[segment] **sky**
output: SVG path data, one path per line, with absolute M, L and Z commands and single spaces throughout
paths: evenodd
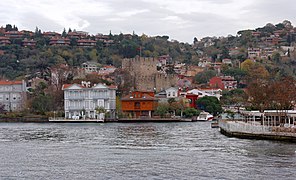
M 288 19 L 295 27 L 296 19 L 296 0 L 207 0 L 0 0 L 0 26 L 4 26 L 8 24 L 16 25 L 21 30 L 29 30 L 34 31 L 36 27 L 43 31 L 53 31 L 61 33 L 64 28 L 80 31 L 85 31 L 94 35 L 98 33 L 107 34 L 111 31 L 112 34 L 132 34 L 134 31 L 137 35 L 160 36 L 167 35 L 172 40 L 192 44 L 194 37 L 198 39 L 209 36 L 221 36 L 236 35 L 239 30 L 253 29 L 264 26 L 268 23 L 276 24 Z

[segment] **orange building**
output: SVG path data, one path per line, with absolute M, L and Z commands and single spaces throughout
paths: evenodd
M 122 111 L 130 116 L 135 117 L 146 116 L 150 117 L 152 116 L 154 111 L 157 107 L 158 103 L 158 99 L 154 97 L 154 92 L 148 91 L 135 91 L 130 94 L 126 96 L 121 99 L 122 107 Z

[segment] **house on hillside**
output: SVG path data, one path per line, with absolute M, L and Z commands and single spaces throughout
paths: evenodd
M 24 33 L 20 31 L 8 31 L 4 33 L 6 37 L 10 38 L 11 39 L 15 39 L 22 38 L 24 35 Z
M 4 106 L 4 110 L 9 111 L 19 111 L 24 109 L 25 108 L 26 98 L 26 88 L 27 90 L 26 84 L 24 80 L 20 81 L 0 81 L 0 105 L 2 105 Z
M 59 37 L 52 37 L 50 40 L 49 45 L 54 46 L 69 46 L 70 44 L 70 40 L 69 38 Z
M 153 114 L 157 107 L 158 103 L 158 99 L 154 97 L 154 92 L 150 91 L 135 91 L 126 96 L 121 99 L 122 107 L 122 112 L 126 114 L 129 117 L 133 117 L 137 118 L 141 116 L 152 117 Z
M 98 72 L 99 66 L 98 68 L 99 64 L 95 62 L 86 62 L 82 64 L 82 68 L 84 69 L 85 73 L 89 73 Z
M 175 98 L 179 97 L 179 92 L 178 88 L 175 87 L 171 87 L 165 90 L 166 94 L 166 97 L 169 98 Z
M 0 36 L 0 46 L 6 46 L 11 44 L 10 39 L 9 38 L 4 36 Z
M 36 45 L 36 41 L 32 39 L 28 40 L 30 39 L 25 38 L 22 42 L 22 45 L 25 47 L 29 47 L 34 48 Z
M 82 47 L 94 47 L 96 45 L 96 41 L 89 39 L 79 39 L 81 40 L 77 40 L 77 46 Z
M 88 32 L 80 31 L 74 31 L 72 32 L 68 32 L 67 35 L 68 38 L 80 39 L 85 38 L 88 36 Z
M 47 38 L 51 38 L 56 36 L 60 36 L 62 35 L 56 32 L 43 32 L 43 34 L 42 35 Z
M 115 118 L 116 102 L 116 92 L 117 86 L 107 86 L 103 84 L 94 84 L 92 87 L 90 82 L 84 82 L 84 81 L 80 84 L 64 84 L 62 88 L 64 92 L 64 103 L 65 117 L 70 119 L 74 117 L 86 118 L 95 119 L 100 119 L 104 118 L 101 113 L 96 110 L 99 108 L 103 108 L 105 112 L 109 114 L 111 118 Z
M 255 59 L 255 58 L 260 57 L 261 53 L 261 49 L 259 48 L 248 48 L 248 58 Z
M 222 95 L 222 91 L 221 89 L 217 89 L 209 88 L 207 89 L 193 89 L 186 92 L 186 96 L 188 94 L 193 94 L 198 95 L 198 99 L 199 98 L 207 96 L 211 96 L 216 97 L 219 101 Z
M 223 76 L 217 77 L 218 76 L 211 78 L 209 81 L 209 85 L 212 89 L 213 88 L 224 90 L 226 89 L 229 90 L 235 89 L 237 88 L 237 84 L 238 84 L 236 80 L 235 81 L 234 77 L 230 76 Z

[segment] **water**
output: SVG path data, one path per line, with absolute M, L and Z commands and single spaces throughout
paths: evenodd
M 195 122 L 193 123 L 154 123 L 126 124 L 116 123 L 94 124 L 53 124 L 7 123 L 0 123 L 0 179 L 121 179 L 230 179 L 296 179 L 296 144 L 280 142 L 257 140 L 249 140 L 233 138 L 228 138 L 220 134 L 218 130 L 210 128 L 210 122 Z

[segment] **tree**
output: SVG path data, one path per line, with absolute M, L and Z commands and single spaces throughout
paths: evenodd
M 66 29 L 64 27 L 62 34 L 61 35 L 62 37 L 66 37 L 67 36 Z
M 222 109 L 221 104 L 217 98 L 212 96 L 206 96 L 201 98 L 200 98 L 196 101 L 197 107 L 201 110 L 203 110 L 210 113 L 215 116 L 221 113 L 222 113 L 223 110 Z
M 215 76 L 216 76 L 216 72 L 213 70 L 208 70 L 204 71 L 195 75 L 194 80 L 196 83 L 203 84 L 208 83 L 211 78 Z
M 227 69 L 221 72 L 224 73 L 222 74 L 229 76 L 233 76 L 235 79 L 236 80 L 239 82 L 247 75 L 247 72 L 245 70 L 238 68 L 231 68 Z
M 233 89 L 235 90 L 227 91 L 223 91 L 222 96 L 220 100 L 221 102 L 221 104 L 226 105 L 235 106 L 239 108 L 241 106 L 246 103 L 248 99 L 248 95 L 241 89 Z
M 184 115 L 186 118 L 190 118 L 194 116 L 198 116 L 200 112 L 200 111 L 194 108 L 186 108 L 184 111 Z
M 252 108 L 257 109 L 261 112 L 270 107 L 271 100 L 272 94 L 272 90 L 269 82 L 265 79 L 254 79 L 250 84 L 249 82 L 247 91 L 250 97 L 250 102 L 252 106 Z
M 38 95 L 33 99 L 32 104 L 32 110 L 37 113 L 41 114 L 45 114 L 47 112 L 54 110 L 53 106 L 54 108 L 53 98 L 47 94 L 48 95 L 44 94 L 40 94 Z
M 167 103 L 159 103 L 157 109 L 156 108 L 155 114 L 160 116 L 161 117 L 165 117 L 167 113 L 168 115 L 169 111 L 169 104 Z
M 245 61 L 241 63 L 241 69 L 247 72 L 251 70 L 250 69 L 255 65 L 255 62 L 254 61 L 250 59 L 246 59 Z

